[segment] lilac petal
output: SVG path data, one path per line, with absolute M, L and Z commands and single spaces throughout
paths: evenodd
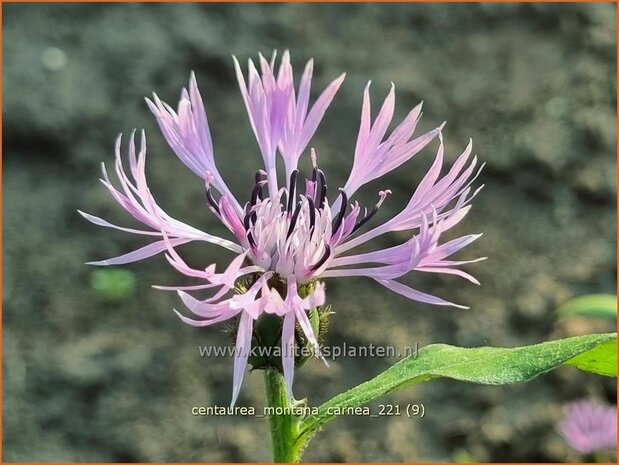
M 464 167 L 470 156 L 472 152 L 472 139 L 470 139 L 468 144 L 463 152 L 454 163 L 448 173 L 440 182 L 447 184 L 452 184 L 456 179 Z M 472 163 L 473 168 L 476 164 Z M 474 158 L 474 162 L 477 160 Z
M 179 272 L 188 276 L 206 279 L 210 278 L 213 274 L 211 272 L 207 271 L 196 270 L 188 266 L 176 251 L 173 243 L 165 232 L 166 231 L 162 231 L 165 245 L 168 252 L 165 256 L 168 262 Z
M 103 219 L 78 210 L 78 213 L 90 222 L 96 225 L 115 229 L 130 233 L 143 235 L 160 236 L 162 235 L 157 232 L 153 231 L 139 230 L 131 228 L 122 227 L 111 223 Z
M 263 75 L 261 79 L 252 61 L 248 59 L 249 79 L 247 86 L 238 61 L 233 56 L 237 78 L 250 123 L 255 136 L 263 158 L 267 174 L 269 193 L 273 199 L 278 191 L 275 160 L 277 142 L 283 129 L 283 119 L 279 113 L 287 106 L 286 95 L 289 95 L 289 89 L 279 90 L 275 84 L 271 69 L 266 61 L 261 57 Z
M 131 132 L 130 139 L 128 155 L 130 166 L 131 173 L 135 174 L 137 171 L 137 161 L 135 149 L 135 135 L 136 131 L 135 129 Z M 144 158 L 146 151 L 146 141 L 145 132 L 142 128 L 141 135 L 141 140 L 139 156 Z
M 390 146 L 385 156 L 386 158 L 383 163 L 381 163 L 377 172 L 373 177 L 373 180 L 399 167 L 418 153 L 430 143 L 433 141 L 440 131 L 437 129 L 433 129 L 414 139 L 409 142 L 391 146 L 391 141 L 386 141 Z M 370 178 L 369 178 L 364 182 L 369 182 Z
M 407 273 L 420 264 L 435 246 L 437 238 L 433 241 L 428 240 L 428 227 L 426 222 L 425 226 L 417 236 L 413 236 L 410 240 L 403 244 L 391 248 L 354 256 L 341 258 L 338 264 L 334 259 L 334 266 L 342 266 L 342 264 L 363 263 L 386 263 L 386 265 L 373 267 L 336 269 L 329 269 L 321 274 L 321 277 L 340 277 L 363 276 L 370 277 L 376 279 L 394 279 L 402 276 Z
M 192 296 L 183 291 L 179 291 L 177 292 L 183 302 L 188 309 L 193 312 L 199 305 L 200 301 L 196 299 Z
M 231 299 L 232 303 L 231 305 L 240 307 L 254 319 L 257 319 L 266 309 L 270 302 L 271 296 L 267 283 L 268 279 L 272 276 L 273 272 L 267 272 L 256 281 L 245 294 L 233 296 Z M 258 291 L 262 293 L 261 298 L 256 298 Z
M 239 63 L 236 57 L 233 55 L 233 59 L 235 70 L 235 72 L 241 93 L 244 103 L 249 114 L 250 124 L 255 134 L 257 132 L 253 118 L 249 110 L 250 108 L 249 95 L 243 74 Z
M 262 78 L 262 85 L 266 91 L 273 91 L 277 87 L 277 83 L 274 75 L 272 66 L 267 61 L 262 54 L 259 54 L 259 59 L 260 67 Z M 285 54 L 282 58 L 282 66 L 284 66 Z M 271 58 L 275 61 L 276 54 Z
M 289 308 L 284 301 L 277 290 L 273 289 L 270 289 L 270 295 L 267 304 L 265 308 L 265 312 L 275 314 L 279 316 L 284 316 L 291 312 Z
M 212 318 L 228 311 L 231 307 L 230 303 L 231 299 L 218 303 L 212 303 L 220 299 L 226 294 L 230 292 L 230 289 L 222 288 L 212 297 L 201 301 L 181 290 L 177 291 L 178 294 L 185 305 L 191 312 L 201 317 Z
M 415 203 L 419 197 L 424 197 L 435 184 L 440 174 L 442 168 L 444 155 L 444 143 L 442 135 L 440 131 L 438 135 L 439 139 L 439 146 L 435 160 L 430 168 L 417 187 L 409 203 Z
M 350 277 L 358 276 L 365 277 L 370 277 L 374 279 L 395 279 L 400 277 L 412 270 L 417 262 L 409 263 L 406 259 L 397 264 L 382 266 L 367 268 L 351 268 L 347 269 L 327 270 L 319 275 L 323 278 Z
M 392 82 L 390 90 L 373 124 L 365 144 L 371 147 L 377 146 L 382 140 L 393 117 L 395 106 L 395 87 Z
M 313 136 L 325 113 L 339 89 L 345 78 L 346 74 L 344 73 L 330 83 L 317 100 L 310 111 L 304 123 L 302 131 L 302 137 L 299 143 L 298 152 L 301 153 L 307 146 L 310 140 Z
M 371 83 L 371 81 L 367 83 L 367 84 L 364 90 L 363 97 L 362 108 L 359 131 L 355 150 L 355 154 L 362 152 L 364 146 L 367 142 L 367 140 L 371 127 L 371 103 L 369 94 L 369 90 Z
M 439 267 L 434 267 L 424 266 L 422 267 L 414 268 L 415 271 L 428 272 L 433 273 L 452 274 L 463 278 L 467 280 L 476 285 L 480 285 L 479 281 L 471 275 L 461 270 L 449 268 Z
M 233 291 L 233 288 L 229 288 L 229 287 L 224 286 L 218 290 L 214 295 L 206 299 L 201 301 L 201 303 L 211 303 L 221 299 L 222 298 L 227 294 L 228 294 Z
M 171 107 L 163 102 L 153 93 L 153 100 L 145 99 L 148 106 L 155 117 L 164 137 L 178 158 L 195 174 L 204 180 L 211 176 L 213 184 L 218 191 L 229 196 L 232 203 L 237 211 L 241 211 L 240 205 L 223 180 L 215 164 L 213 147 L 205 107 L 197 85 L 195 75 L 192 71 L 190 78 L 189 91 L 183 89 L 178 106 L 178 112 L 174 111 Z
M 393 131 L 389 137 L 388 140 L 389 145 L 398 145 L 399 143 L 408 141 L 412 136 L 421 116 L 421 110 L 423 106 L 423 102 L 421 102 L 411 110 L 406 117 Z
M 215 318 L 210 319 L 206 320 L 196 320 L 188 318 L 183 315 L 175 309 L 173 309 L 177 316 L 185 323 L 191 326 L 198 327 L 204 327 L 224 321 L 230 319 L 236 315 L 241 311 L 237 309 L 229 309 L 229 311 L 221 314 Z
M 309 95 L 313 68 L 312 60 L 307 64 L 300 83 L 298 100 L 295 99 L 291 76 L 289 84 L 289 99 L 285 113 L 285 122 L 279 146 L 280 152 L 284 162 L 287 180 L 298 165 L 298 159 L 309 143 L 329 106 L 344 79 L 344 74 L 331 82 L 318 98 L 308 114 Z
M 213 301 L 220 299 L 231 290 L 223 288 L 216 295 L 203 301 L 198 301 L 182 291 L 178 291 L 179 294 L 183 302 L 192 313 L 197 316 L 210 319 L 217 318 L 227 314 L 232 311 L 237 311 L 240 307 L 232 305 L 233 297 L 218 303 L 213 303 Z
M 326 300 L 325 287 L 324 283 L 318 282 L 314 290 L 311 294 L 304 298 L 302 304 L 303 308 L 307 310 L 315 308 L 324 305 Z
M 288 51 L 284 51 L 276 79 L 274 71 L 274 58 L 269 62 L 260 54 L 260 74 L 256 69 L 252 61 L 248 59 L 248 80 L 246 81 L 238 61 L 234 58 L 235 71 L 250 123 L 262 155 L 266 169 L 270 196 L 273 200 L 278 192 L 276 170 L 276 151 L 278 147 L 283 160 L 287 179 L 297 166 L 299 157 L 308 145 L 327 109 L 344 79 L 343 75 L 331 82 L 319 97 L 313 107 L 309 110 L 309 99 L 313 65 L 311 59 L 306 66 L 299 87 L 298 99 L 294 92 L 293 72 Z
M 216 286 L 215 284 L 209 284 L 196 285 L 184 286 L 174 286 L 152 285 L 151 287 L 158 290 L 171 291 L 175 292 L 180 291 L 190 291 L 203 290 L 212 288 Z
M 178 254 L 174 248 L 174 243 L 163 230 L 162 232 L 164 241 L 168 254 L 165 255 L 168 262 L 179 272 L 188 276 L 195 277 L 208 280 L 210 283 L 218 285 L 225 285 L 230 288 L 234 287 L 234 279 L 257 270 L 253 267 L 244 267 L 241 273 L 240 268 L 246 255 L 247 251 L 243 252 L 232 261 L 226 272 L 219 274 L 214 274 L 214 265 L 204 270 L 197 270 L 188 266 L 184 260 Z
M 246 368 L 249 354 L 251 349 L 251 345 L 253 322 L 252 318 L 245 312 L 243 312 L 240 319 L 239 326 L 236 337 L 236 351 L 234 363 L 233 388 L 231 406 L 234 406 L 238 397 Z
M 209 279 L 212 275 L 212 274 L 205 271 L 197 270 L 190 267 L 177 255 L 176 256 L 165 254 L 166 259 L 178 272 L 187 276 L 205 279 Z
M 219 203 L 220 215 L 222 221 L 235 236 L 239 242 L 247 244 L 246 233 L 245 229 L 240 219 L 237 211 L 229 200 L 227 195 L 223 195 L 221 198 Z
M 244 312 L 251 316 L 251 318 L 256 319 L 264 312 L 267 301 L 269 295 L 267 294 L 266 296 L 262 296 L 253 301 L 246 303 L 243 307 Z
M 313 72 L 313 59 L 310 59 L 307 63 L 304 70 L 299 87 L 299 90 L 297 100 L 295 120 L 299 121 L 304 120 L 307 114 L 309 102 L 311 83 Z
M 471 209 L 472 205 L 467 205 L 467 206 L 460 208 L 457 206 L 452 210 L 446 213 L 448 215 L 445 219 L 441 221 L 441 230 L 445 231 L 451 228 L 459 223 L 468 213 Z M 445 213 L 440 216 L 445 217 Z
M 225 272 L 220 275 L 217 275 L 217 283 L 222 284 L 229 288 L 234 288 L 236 280 L 241 277 L 240 270 L 247 255 L 248 251 L 244 251 L 244 252 L 240 254 L 230 263 Z
M 282 56 L 281 63 L 278 72 L 276 81 L 276 85 L 280 88 L 292 88 L 293 84 L 293 71 L 290 59 L 290 55 L 289 50 L 285 50 Z M 276 56 L 272 56 L 271 64 L 270 65 L 270 69 L 273 70 Z
M 165 241 L 161 240 L 152 243 L 131 252 L 115 257 L 99 261 L 87 262 L 88 265 L 103 266 L 126 264 L 145 259 L 153 256 L 166 250 L 166 246 Z M 180 245 L 192 241 L 188 239 L 172 239 L 170 242 L 175 245 Z
M 310 321 L 305 311 L 300 307 L 295 307 L 294 312 L 305 335 L 308 340 L 314 347 L 317 352 L 319 351 L 319 346 Z
M 207 116 L 203 101 L 198 88 L 195 74 L 192 70 L 190 77 L 189 92 L 192 106 L 195 110 L 196 123 L 199 133 L 200 140 L 207 154 L 213 154 L 213 147 L 208 122 Z
M 401 261 L 403 254 L 410 254 L 413 246 L 410 240 L 402 244 L 381 250 L 354 255 L 335 258 L 331 263 L 331 267 L 336 267 L 354 265 L 364 263 L 373 263 L 390 264 Z
M 403 210 L 387 222 L 356 237 L 338 244 L 335 253 L 339 255 L 346 251 L 365 243 L 385 233 L 415 229 L 421 226 L 423 216 L 434 210 L 438 212 L 439 219 L 449 218 L 443 224 L 443 229 L 453 226 L 465 216 L 471 206 L 466 205 L 471 201 L 468 188 L 473 174 L 472 165 L 460 174 L 461 166 L 451 170 L 444 178 L 436 181 L 442 161 L 442 137 L 441 144 L 434 164 Z M 470 153 L 469 146 L 460 158 L 465 161 Z M 457 205 L 450 210 L 443 211 L 455 199 Z M 449 183 L 444 182 L 447 178 Z M 463 165 L 462 161 L 459 165 Z
M 429 255 L 432 261 L 436 261 L 448 257 L 452 255 L 473 242 L 478 239 L 483 235 L 481 234 L 471 234 L 454 239 L 439 246 Z
M 306 196 L 312 198 L 314 201 L 316 198 L 316 189 L 317 183 L 310 180 L 306 180 L 305 183 L 305 194 Z
M 147 231 L 117 226 L 102 219 L 88 214 L 81 213 L 86 219 L 100 226 L 122 230 L 130 233 L 157 236 L 166 234 L 175 241 L 176 245 L 195 240 L 201 240 L 217 244 L 228 249 L 238 251 L 242 250 L 240 246 L 230 241 L 202 232 L 167 215 L 156 203 L 147 185 L 145 172 L 146 150 L 146 144 L 144 132 L 142 130 L 140 150 L 136 157 L 135 131 L 131 134 L 128 155 L 131 171 L 135 184 L 128 178 L 122 163 L 121 150 L 121 135 L 117 138 L 115 146 L 115 169 L 123 194 L 112 185 L 104 165 L 102 166 L 103 176 L 102 182 L 116 201 L 132 216 L 138 221 L 154 230 Z M 154 243 L 136 251 L 111 259 L 91 263 L 100 266 L 115 264 L 123 264 L 149 257 L 164 250 L 161 243 Z
M 449 260 L 441 260 L 440 262 L 434 263 L 433 262 L 432 266 L 437 267 L 450 267 L 459 266 L 467 264 L 476 263 L 482 261 L 487 260 L 488 257 L 479 257 L 479 258 L 468 260 L 453 261 Z
M 200 157 L 194 155 L 188 149 L 187 142 L 182 139 L 188 135 L 181 135 L 180 120 L 172 108 L 166 108 L 155 94 L 153 94 L 154 102 L 147 98 L 145 100 L 147 105 L 157 120 L 160 129 L 164 137 L 174 152 L 184 165 L 192 171 L 197 176 L 204 180 L 207 175 L 207 171 L 214 171 L 207 168 Z M 184 100 L 179 103 L 179 109 L 183 114 L 187 109 L 187 101 Z M 189 116 L 184 114 L 184 119 Z
M 395 107 L 395 89 L 393 84 L 374 122 L 371 122 L 369 89 L 369 82 L 364 91 L 360 126 L 356 144 L 353 165 L 348 179 L 345 184 L 344 189 L 349 197 L 366 183 L 375 179 L 398 167 L 411 158 L 421 150 L 438 135 L 441 129 L 435 129 L 415 139 L 410 140 L 417 125 L 421 112 L 421 103 L 412 109 L 401 123 L 385 138 L 389 125 L 393 118 Z M 338 197 L 331 208 L 335 210 L 339 210 L 340 200 Z
M 442 260 L 476 240 L 481 235 L 470 235 L 455 239 L 442 245 L 438 245 L 442 233 L 462 219 L 461 211 L 456 211 L 440 220 L 436 210 L 432 210 L 432 215 L 421 215 L 420 232 L 405 243 L 394 247 L 377 251 L 346 257 L 335 258 L 330 264 L 331 268 L 319 275 L 324 278 L 332 277 L 365 276 L 373 278 L 381 282 L 387 280 L 391 281 L 413 270 L 457 275 L 479 285 L 477 280 L 469 274 L 451 267 Z M 332 269 L 336 267 L 355 265 L 363 263 L 377 263 L 386 265 L 377 267 Z M 395 282 L 394 286 L 402 286 Z
M 469 307 L 456 304 L 422 292 L 400 283 L 392 280 L 376 279 L 376 281 L 396 293 L 408 298 L 419 302 L 442 306 L 451 306 L 463 309 L 468 309 Z

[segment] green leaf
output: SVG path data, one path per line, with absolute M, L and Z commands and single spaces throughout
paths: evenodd
M 581 370 L 597 374 L 616 377 L 617 373 L 617 340 L 615 339 L 602 343 L 589 350 L 578 355 L 567 361 L 566 364 L 573 366 Z
M 563 364 L 568 364 L 586 371 L 616 377 L 616 333 L 606 333 L 581 336 L 546 342 L 534 345 L 512 348 L 483 347 L 479 348 L 464 348 L 441 344 L 430 345 L 419 350 L 418 354 L 405 358 L 374 378 L 366 382 L 332 398 L 319 407 L 319 413 L 305 419 L 297 442 L 304 444 L 327 422 L 336 417 L 337 409 L 356 407 L 379 398 L 389 393 L 433 379 L 443 377 L 477 384 L 498 385 L 517 383 L 530 380 Z
M 591 294 L 577 297 L 568 301 L 556 310 L 560 318 L 579 315 L 581 316 L 604 317 L 616 320 L 617 314 L 617 296 L 610 294 Z

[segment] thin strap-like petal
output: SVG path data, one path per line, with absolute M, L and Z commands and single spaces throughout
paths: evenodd
M 421 292 L 403 284 L 392 280 L 385 280 L 377 279 L 376 281 L 396 293 L 415 301 L 441 306 L 451 306 L 463 309 L 468 309 L 468 307 L 460 305 L 447 301 L 435 296 Z
M 415 107 L 390 135 L 386 137 L 387 130 L 393 118 L 395 107 L 395 89 L 393 85 L 383 103 L 380 110 L 372 124 L 371 117 L 369 89 L 369 82 L 364 91 L 360 125 L 355 149 L 353 165 L 348 179 L 344 187 L 346 194 L 351 197 L 362 185 L 380 177 L 398 167 L 411 158 L 420 151 L 438 135 L 439 130 L 435 129 L 415 139 L 411 140 L 421 113 L 421 104 Z M 332 209 L 339 209 L 339 197 L 333 205 Z
M 85 219 L 94 224 L 100 226 L 115 229 L 126 232 L 134 234 L 156 236 L 161 236 L 161 233 L 154 231 L 139 230 L 131 228 L 122 227 L 111 223 L 101 218 L 78 210 L 78 213 L 84 217 Z
M 90 265 L 103 266 L 127 264 L 148 258 L 158 254 L 166 250 L 166 246 L 165 241 L 161 240 L 149 244 L 131 252 L 115 257 L 99 261 L 86 262 Z M 180 245 L 191 241 L 187 239 L 172 239 L 171 242 L 175 245 Z
M 231 406 L 234 406 L 237 400 L 239 394 L 248 360 L 249 354 L 251 350 L 251 345 L 253 322 L 252 318 L 244 311 L 241 315 L 239 325 L 236 336 L 236 350 L 234 363 L 233 384 L 233 388 Z

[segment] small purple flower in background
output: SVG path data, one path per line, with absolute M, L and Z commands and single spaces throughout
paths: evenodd
M 326 176 L 319 166 L 315 150 L 309 150 L 313 168 L 302 184 L 299 179 L 298 158 L 304 153 L 322 118 L 343 81 L 344 74 L 328 85 L 313 105 L 309 105 L 313 65 L 310 59 L 295 90 L 289 54 L 285 51 L 276 74 L 274 53 L 270 63 L 260 55 L 259 72 L 249 59 L 247 81 L 236 58 L 233 62 L 243 98 L 265 167 L 258 170 L 244 203 L 232 194 L 216 167 L 206 112 L 193 73 L 187 90 L 183 89 L 177 111 L 156 97 L 146 101 L 170 147 L 184 164 L 205 183 L 207 203 L 212 213 L 229 229 L 235 240 L 231 241 L 203 232 L 172 218 L 157 205 L 148 188 L 145 173 L 146 145 L 143 131 L 137 155 L 132 133 L 128 149 L 129 171 L 123 166 L 120 135 L 117 141 L 115 169 L 121 189 L 114 188 L 104 167 L 102 181 L 116 201 L 133 217 L 148 228 L 139 230 L 117 226 L 97 217 L 82 213 L 89 222 L 158 239 L 128 254 L 90 264 L 117 265 L 144 259 L 165 251 L 169 263 L 181 274 L 203 280 L 203 285 L 158 288 L 177 291 L 186 307 L 198 318 L 189 318 L 176 311 L 182 321 L 199 328 L 238 317 L 232 403 L 237 399 L 251 347 L 255 321 L 264 313 L 281 317 L 281 367 L 291 396 L 295 361 L 293 351 L 296 324 L 320 356 L 318 340 L 308 316 L 308 311 L 325 304 L 324 278 L 367 276 L 395 292 L 418 302 L 466 308 L 401 284 L 398 280 L 411 271 L 452 274 L 478 284 L 474 278 L 457 267 L 480 260 L 456 261 L 448 258 L 478 238 L 480 234 L 466 235 L 441 244 L 440 235 L 460 222 L 471 208 L 470 203 L 477 193 L 471 186 L 480 170 L 470 144 L 442 177 L 444 150 L 441 126 L 417 137 L 412 137 L 421 115 L 420 103 L 388 134 L 394 114 L 395 94 L 393 85 L 373 122 L 371 118 L 369 84 L 365 87 L 359 130 L 350 177 L 330 201 Z M 436 159 L 401 212 L 381 225 L 360 234 L 392 191 L 379 191 L 377 203 L 368 211 L 355 202 L 349 205 L 350 198 L 361 186 L 395 169 L 414 156 L 437 137 L 439 144 Z M 174 248 L 191 241 L 203 241 L 219 245 L 237 254 L 225 271 L 217 274 L 214 264 L 200 270 L 189 267 Z M 409 231 L 409 239 L 400 245 L 370 252 L 346 255 L 350 250 L 384 234 L 398 231 Z M 197 300 L 185 291 L 212 289 L 216 294 L 204 300 Z M 283 158 L 286 182 L 280 186 L 276 170 L 277 154 Z M 250 281 L 243 294 L 234 292 L 240 278 Z
M 566 415 L 564 420 L 560 427 L 561 432 L 570 446 L 577 451 L 583 454 L 587 454 L 610 449 L 616 449 L 617 443 L 617 410 L 616 406 L 604 406 L 592 401 L 585 400 L 570 404 L 566 410 Z

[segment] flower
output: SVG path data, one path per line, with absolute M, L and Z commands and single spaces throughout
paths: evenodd
M 234 64 L 243 99 L 265 168 L 257 170 L 247 202 L 241 203 L 232 193 L 217 170 L 207 116 L 193 72 L 187 89 L 183 89 L 177 111 L 156 97 L 145 99 L 169 145 L 181 161 L 204 182 L 208 208 L 232 233 L 234 241 L 211 235 L 172 218 L 157 205 L 147 186 L 145 173 L 146 145 L 144 132 L 136 155 L 135 134 L 130 137 L 128 151 L 129 170 L 123 166 L 120 135 L 117 140 L 115 169 L 121 188 L 113 187 L 104 166 L 102 182 L 117 202 L 147 229 L 124 228 L 83 212 L 83 217 L 98 225 L 158 239 L 134 252 L 90 264 L 117 265 L 144 259 L 165 251 L 167 260 L 181 274 L 199 279 L 204 283 L 191 286 L 157 286 L 161 289 L 177 291 L 193 318 L 177 313 L 186 324 L 203 327 L 234 318 L 238 318 L 232 402 L 236 401 L 250 352 L 255 322 L 266 313 L 281 318 L 281 367 L 291 396 L 295 362 L 293 354 L 296 324 L 318 356 L 321 348 L 307 312 L 326 303 L 323 279 L 366 275 L 394 292 L 423 303 L 462 307 L 400 283 L 399 279 L 411 271 L 453 274 L 478 284 L 474 278 L 457 267 L 480 260 L 454 261 L 449 258 L 481 235 L 471 234 L 440 243 L 441 235 L 464 219 L 477 192 L 471 186 L 480 170 L 470 144 L 442 177 L 444 151 L 441 126 L 414 138 L 414 133 L 421 114 L 420 103 L 389 133 L 394 114 L 395 90 L 393 85 L 373 122 L 371 116 L 369 83 L 364 90 L 360 125 L 350 177 L 331 202 L 328 195 L 326 174 L 319 167 L 315 149 L 309 150 L 313 168 L 302 185 L 299 178 L 298 160 L 305 151 L 322 118 L 343 81 L 344 74 L 330 83 L 311 106 L 310 95 L 313 63 L 310 59 L 295 90 L 289 53 L 284 53 L 276 73 L 276 53 L 269 62 L 260 55 L 259 72 L 249 59 L 247 80 L 235 57 Z M 434 162 L 402 211 L 386 222 L 360 235 L 392 191 L 379 191 L 377 203 L 369 211 L 348 200 L 360 187 L 408 161 L 437 137 L 440 143 Z M 200 270 L 189 267 L 174 248 L 190 241 L 202 241 L 220 245 L 238 255 L 222 273 L 216 273 L 214 264 Z M 346 253 L 380 235 L 396 231 L 408 231 L 409 239 L 402 244 L 385 249 L 351 255 Z M 280 187 L 276 169 L 277 155 L 281 155 L 285 169 L 285 183 Z M 213 296 L 201 301 L 186 292 L 202 290 L 215 291 Z M 244 294 L 233 292 L 241 279 L 246 283 Z
M 585 400 L 570 404 L 566 410 L 566 414 L 564 420 L 560 426 L 561 432 L 570 446 L 577 451 L 584 454 L 588 454 L 599 451 L 610 449 L 616 449 L 617 443 L 617 410 L 616 406 L 604 406 L 593 401 Z

